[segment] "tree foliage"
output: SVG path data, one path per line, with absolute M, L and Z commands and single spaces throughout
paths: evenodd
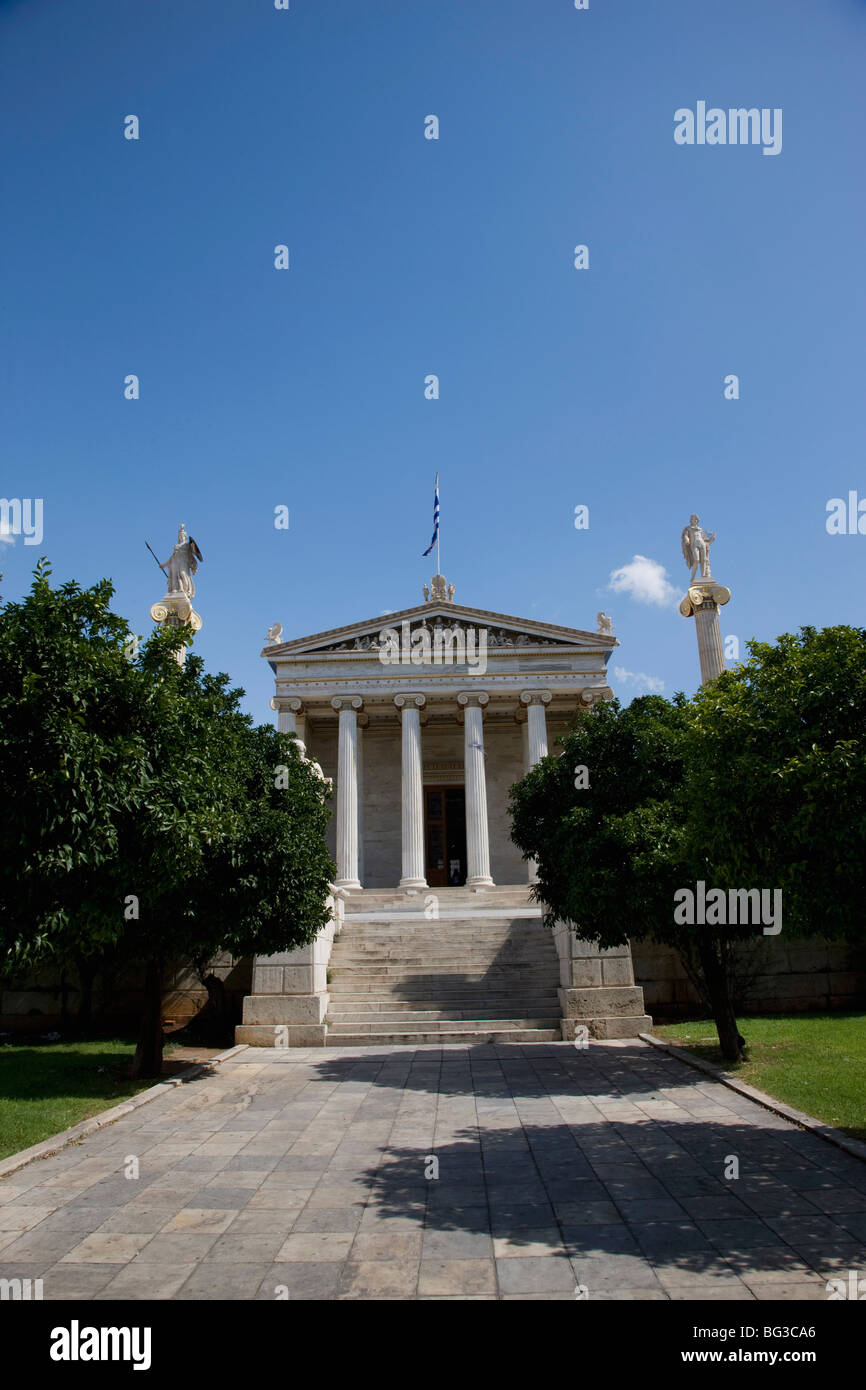
M 157 631 L 139 647 L 125 621 L 109 610 L 113 589 L 107 580 L 86 590 L 73 583 L 52 589 L 48 566 L 41 562 L 28 597 L 0 611 L 0 752 L 7 810 L 0 827 L 0 948 L 7 970 L 92 959 L 107 948 L 147 965 L 148 998 L 139 1070 L 151 1075 L 160 1063 L 159 999 L 163 963 L 178 955 L 204 960 L 219 952 L 267 954 L 310 943 L 327 919 L 326 901 L 334 868 L 325 846 L 327 785 L 302 755 L 294 738 L 254 724 L 239 708 L 243 691 L 230 688 L 227 676 L 205 674 L 200 658 L 189 656 L 181 668 L 174 653 L 190 633 Z
M 670 939 L 673 891 L 689 878 L 685 858 L 683 800 L 685 714 L 681 703 L 671 703 L 658 696 L 647 696 L 623 709 L 618 701 L 596 706 L 579 716 L 575 729 L 561 740 L 561 755 L 544 758 L 512 790 L 510 803 L 513 841 L 538 864 L 537 894 L 544 905 L 548 926 L 559 920 L 578 926 L 583 937 L 596 940 L 605 948 L 624 944 L 630 938 Z M 588 786 L 576 786 L 583 778 L 579 770 L 585 767 Z
M 691 704 L 690 829 L 696 849 L 702 849 L 707 869 L 721 885 L 770 885 L 782 889 L 785 932 L 862 940 L 866 931 L 866 631 L 841 625 L 818 630 L 810 626 L 780 637 L 776 644 L 749 642 L 750 660 L 700 690 Z
M 762 924 L 680 925 L 674 919 L 674 893 L 701 882 L 724 891 L 755 888 L 782 891 L 784 932 L 863 938 L 866 861 L 866 633 L 845 627 L 808 629 L 782 636 L 776 644 L 749 643 L 750 661 L 703 687 L 691 701 L 653 696 L 635 700 L 624 710 L 616 700 L 579 716 L 574 730 L 561 740 L 561 755 L 544 758 L 511 792 L 513 839 L 538 865 L 537 895 L 545 905 L 547 924 L 562 920 L 604 948 L 630 940 L 653 939 L 678 948 L 692 972 L 697 969 L 712 1005 L 725 1055 L 737 1056 L 740 1046 L 727 984 L 730 943 L 762 934 Z

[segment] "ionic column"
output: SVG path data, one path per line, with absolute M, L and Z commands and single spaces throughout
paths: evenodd
M 361 888 L 358 872 L 358 735 L 357 712 L 364 705 L 360 696 L 333 697 L 331 704 L 339 713 L 337 789 L 336 843 L 337 875 L 334 886 L 348 888 Z
M 399 887 L 404 888 L 422 888 L 427 886 L 425 876 L 423 786 L 420 711 L 427 701 L 423 695 L 400 695 L 394 696 L 394 702 L 401 714 L 402 730 L 401 813 L 402 851 L 402 874 Z
M 720 675 L 725 669 L 725 660 L 719 622 L 719 608 L 729 602 L 731 596 L 729 588 L 719 584 L 709 576 L 694 579 L 678 608 L 683 617 L 695 617 L 702 684 L 706 684 Z
M 464 757 L 466 808 L 467 857 L 467 887 L 493 886 L 493 880 L 490 874 L 485 762 L 483 734 L 483 708 L 490 702 L 487 693 L 464 693 L 458 694 L 458 702 L 464 709 Z
M 527 732 L 526 753 L 527 771 L 548 754 L 548 747 L 545 706 L 553 699 L 551 691 L 521 691 L 520 700 L 527 710 Z M 538 875 L 537 862 L 533 859 L 528 859 L 528 883 L 537 883 Z
M 523 691 L 520 696 L 521 703 L 527 708 L 528 734 L 528 749 L 527 753 L 528 769 L 534 766 L 540 759 L 548 754 L 548 747 L 545 706 L 551 702 L 552 696 L 551 691 L 541 690 L 539 691 Z
M 295 734 L 300 745 L 302 754 L 306 753 L 306 717 L 301 700 L 296 698 L 285 700 L 276 698 L 271 701 L 272 708 L 276 709 L 278 714 L 277 728 L 279 732 Z
M 719 621 L 718 604 L 712 599 L 706 598 L 694 612 L 697 634 L 702 685 L 720 676 L 725 669 L 725 660 Z
M 711 576 L 709 548 L 715 539 L 715 533 L 709 535 L 700 527 L 699 518 L 693 514 L 688 527 L 682 531 L 682 547 L 686 563 L 692 567 L 689 587 L 679 606 L 680 613 L 685 617 L 695 617 L 702 685 L 706 685 L 725 671 L 725 658 L 719 623 L 719 609 L 730 601 L 731 591 Z M 700 566 L 700 577 L 696 573 Z

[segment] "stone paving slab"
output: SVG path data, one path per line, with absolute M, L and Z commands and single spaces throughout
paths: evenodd
M 866 1164 L 639 1039 L 575 1047 L 569 1044 L 246 1050 L 69 1147 L 0 1178 L 0 1279 L 41 1279 L 46 1300 L 496 1299 L 704 1300 L 825 1299 L 827 1280 L 851 1269 L 866 1278 Z M 130 1157 L 138 1160 L 139 1178 L 126 1178 Z M 736 1157 L 740 1176 L 727 1178 Z

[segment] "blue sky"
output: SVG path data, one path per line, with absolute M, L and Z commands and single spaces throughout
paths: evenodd
M 44 499 L 44 541 L 36 548 L 9 536 L 0 545 L 4 598 L 21 596 L 40 552 L 49 555 L 57 579 L 113 577 L 118 608 L 144 633 L 163 587 L 144 540 L 166 558 L 182 519 L 205 554 L 197 579 L 198 652 L 248 690 L 247 708 L 266 721 L 273 678 L 259 654 L 271 622 L 295 637 L 420 602 L 431 523 L 433 473 L 441 473 L 442 569 L 464 604 L 593 629 L 599 607 L 612 614 L 621 646 L 611 664 L 689 693 L 700 681 L 693 623 L 633 592 L 609 592 L 610 575 L 640 555 L 664 568 L 679 597 L 687 578 L 679 535 L 692 510 L 717 534 L 712 573 L 733 590 L 722 633 L 770 640 L 803 624 L 863 623 L 866 536 L 826 534 L 827 499 L 865 490 L 863 393 L 866 5 L 860 0 L 736 0 L 714 5 L 685 0 L 592 0 L 586 12 L 566 0 L 296 0 L 285 13 L 268 0 L 6 1 L 0 4 L 4 225 L 3 496 Z M 698 103 L 783 109 L 783 151 L 767 158 L 757 146 L 677 146 L 673 112 Z M 625 699 L 648 686 L 626 676 L 611 683 Z M 573 269 L 574 245 L 589 245 L 589 270 Z M 290 246 L 290 270 L 274 269 L 274 246 Z M 124 378 L 140 377 L 140 400 L 124 399 Z M 574 530 L 576 505 L 590 507 L 589 530 Z M 124 139 L 126 115 L 139 116 L 140 140 Z M 723 398 L 726 375 L 739 376 L 740 399 Z M 439 141 L 423 138 L 428 114 L 440 118 Z M 277 506 L 290 508 L 288 532 L 273 527 Z M 439 400 L 423 395 L 429 373 L 440 377 Z

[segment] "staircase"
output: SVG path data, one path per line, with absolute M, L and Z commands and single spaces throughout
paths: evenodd
M 561 1041 L 558 958 L 551 933 L 542 926 L 540 909 L 530 904 L 526 887 L 507 887 L 478 893 L 464 888 L 435 889 L 436 918 L 425 917 L 434 889 L 412 898 L 403 893 L 368 890 L 353 893 L 346 903 L 344 926 L 333 947 L 330 964 L 327 1046 L 511 1042 L 521 1043 Z

